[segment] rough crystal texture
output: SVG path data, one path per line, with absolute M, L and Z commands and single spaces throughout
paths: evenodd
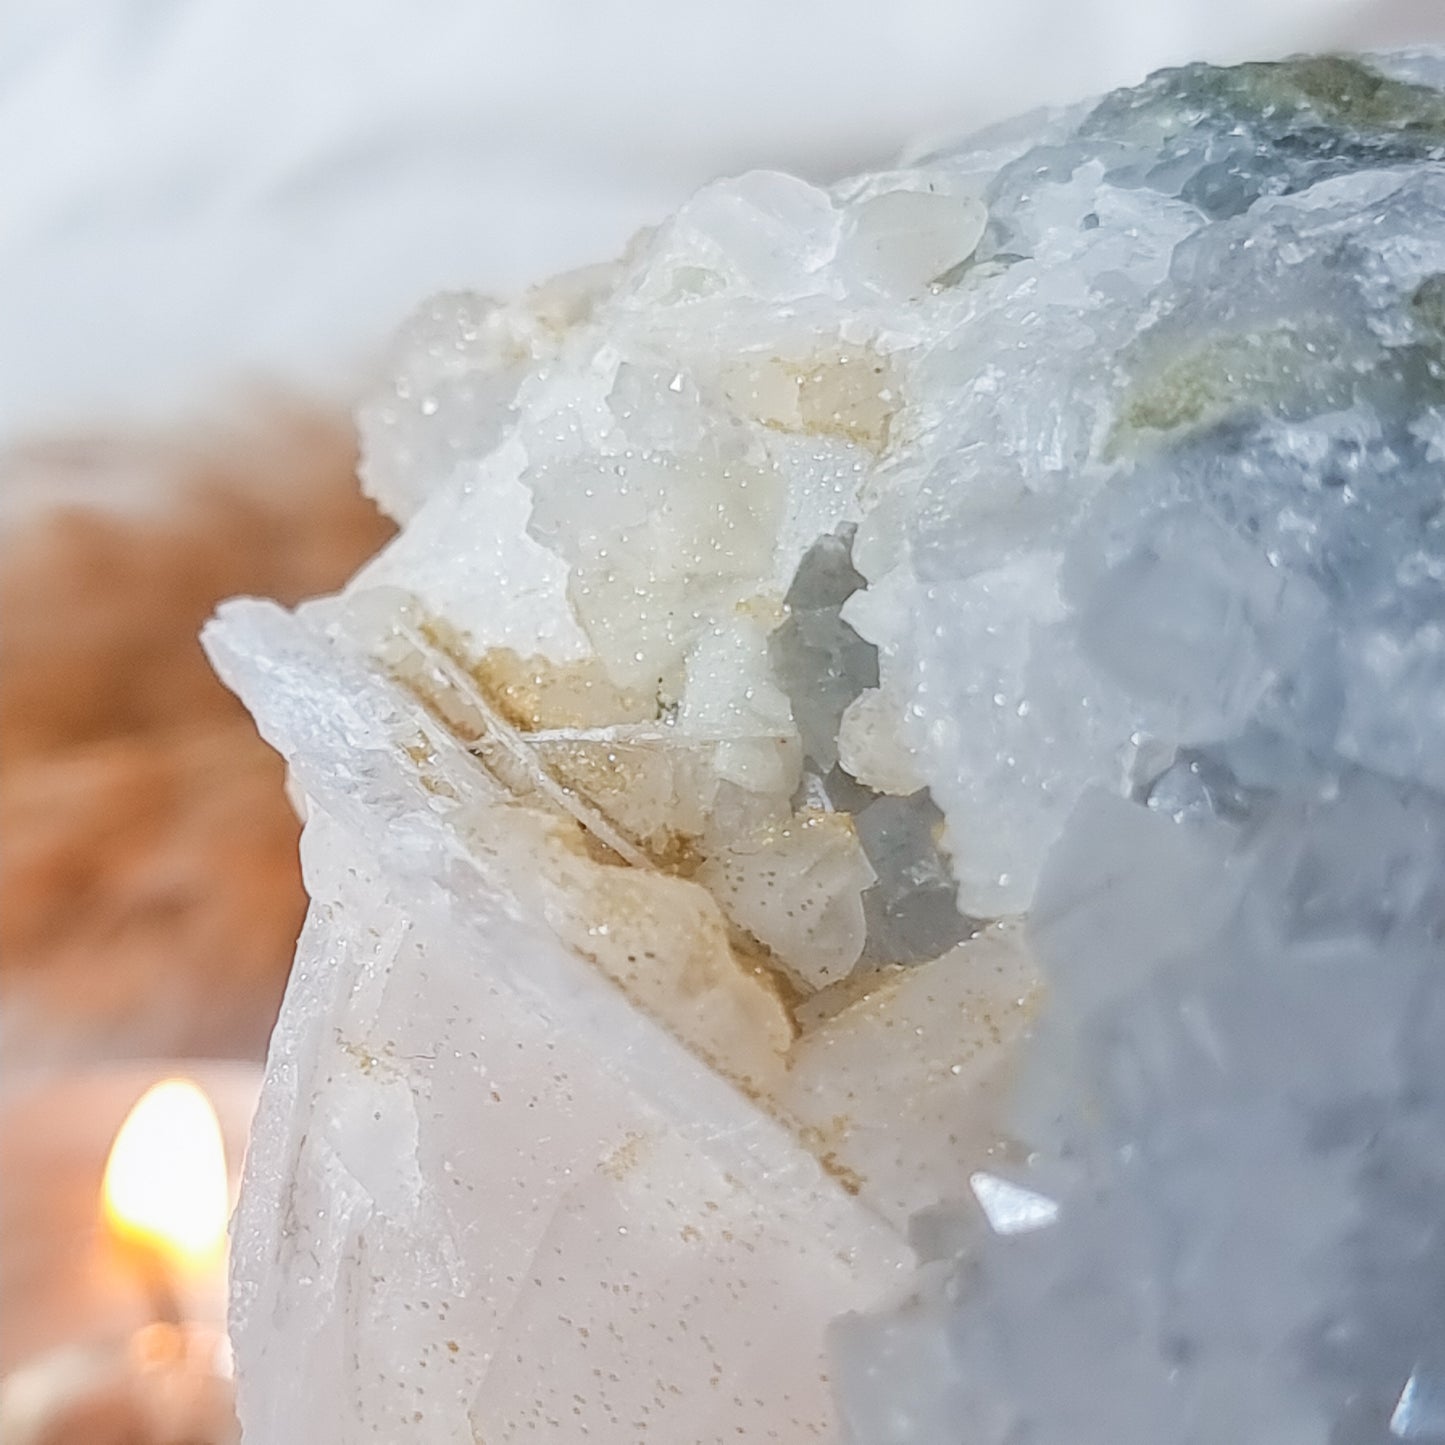
M 1445 705 L 1445 337 L 1437 308 L 1445 259 L 1445 65 L 1424 57 L 1175 71 L 1105 101 L 996 174 L 988 186 L 992 246 L 1009 254 L 951 351 L 978 359 L 946 426 L 959 450 L 922 481 L 911 563 L 925 585 L 906 631 L 917 641 L 928 775 L 949 817 L 967 895 L 1030 900 L 1029 936 L 1050 988 L 1003 1130 L 1025 1152 L 999 1175 L 1049 1206 L 1024 1233 L 998 1221 L 983 1196 L 903 1310 L 838 1328 L 839 1373 L 851 1438 L 877 1445 L 959 1442 L 1368 1442 L 1444 1440 L 1445 1190 Z
M 1445 1375 L 1445 985 L 1445 63 L 1420 55 L 1188 69 L 828 192 L 770 173 L 714 184 L 617 262 L 505 305 L 448 297 L 412 323 L 392 390 L 363 414 L 368 486 L 408 524 L 342 595 L 287 616 L 256 603 L 232 606 L 209 635 L 213 655 L 292 763 L 306 799 L 311 918 L 277 1042 L 240 1225 L 236 1324 L 247 1426 L 259 1441 L 801 1438 L 838 1427 L 856 1445 L 1438 1440 Z

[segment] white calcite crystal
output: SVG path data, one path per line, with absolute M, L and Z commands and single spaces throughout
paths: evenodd
M 560 279 L 507 306 L 460 294 L 431 302 L 403 333 L 392 387 L 363 411 L 364 483 L 405 527 L 340 595 L 299 609 L 233 602 L 206 634 L 212 656 L 289 762 L 307 807 L 303 853 L 313 904 L 273 1052 L 236 1233 L 234 1319 L 245 1428 L 256 1443 L 846 1439 L 858 1445 L 1376 1442 L 1445 1439 L 1445 802 L 1445 64 L 1420 55 L 1189 69 L 830 191 L 766 172 L 711 186 L 614 264 Z

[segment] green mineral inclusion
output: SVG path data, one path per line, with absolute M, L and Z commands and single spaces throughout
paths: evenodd
M 1189 124 L 1203 115 L 1325 126 L 1348 136 L 1406 135 L 1422 141 L 1445 140 L 1445 96 L 1429 87 L 1389 77 L 1359 58 L 1326 54 L 1269 62 L 1253 62 L 1227 68 L 1198 64 L 1162 71 L 1139 89 L 1108 98 L 1097 107 L 1084 127 L 1086 132 L 1107 133 L 1126 115 L 1164 112 L 1177 123 Z
M 1207 337 L 1193 348 L 1136 369 L 1137 381 L 1125 392 L 1104 455 L 1115 460 L 1153 435 L 1161 438 L 1204 428 L 1247 410 L 1281 415 L 1307 398 L 1311 407 L 1349 404 L 1353 390 L 1365 379 L 1325 331 L 1283 322 L 1257 330 Z M 1376 385 L 1402 385 L 1420 404 L 1445 405 L 1445 273 L 1425 279 L 1408 298 L 1407 311 L 1415 332 L 1416 344 L 1397 348 L 1392 368 L 1375 372 Z
M 1105 100 L 1092 112 L 1083 130 L 1106 135 L 1130 114 L 1165 137 L 1202 126 L 1239 125 L 1321 160 L 1364 149 L 1385 163 L 1445 153 L 1445 96 L 1429 87 L 1389 77 L 1358 57 L 1327 55 L 1246 64 L 1231 68 L 1194 65 L 1160 73 L 1143 87 Z M 1315 405 L 1329 396 L 1345 405 L 1357 377 L 1328 335 L 1307 326 L 1276 324 L 1241 333 L 1210 336 L 1171 355 L 1149 357 L 1123 396 L 1104 454 L 1113 459 L 1147 441 L 1210 426 L 1248 409 L 1283 414 L 1307 392 Z M 1400 353 L 1401 373 L 1418 373 L 1416 384 L 1433 393 L 1440 390 L 1439 350 L 1445 339 L 1445 276 L 1425 281 L 1408 301 L 1411 320 L 1424 350 L 1419 356 Z M 1252 181 L 1257 193 L 1295 188 L 1288 175 L 1276 186 L 1262 173 Z M 1241 196 L 1248 205 L 1251 177 L 1241 175 Z
M 1411 305 L 1417 325 L 1434 341 L 1445 344 L 1445 274 L 1436 274 L 1429 277 L 1418 286 L 1411 299 Z
M 1445 97 L 1431 88 L 1388 77 L 1356 57 L 1324 55 L 1273 62 L 1250 63 L 1218 72 L 1221 93 L 1235 103 L 1260 111 L 1310 111 L 1327 124 L 1343 130 L 1427 133 L 1445 138 Z
M 1167 433 L 1215 422 L 1244 406 L 1278 407 L 1299 387 L 1307 370 L 1319 364 L 1320 350 L 1316 343 L 1288 325 L 1282 324 L 1264 330 L 1211 338 L 1196 349 L 1167 362 L 1126 398 L 1110 449 L 1118 453 L 1126 436 L 1149 431 Z

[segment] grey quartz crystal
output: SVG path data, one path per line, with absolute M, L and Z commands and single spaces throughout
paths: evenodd
M 818 539 L 804 555 L 784 600 L 788 615 L 769 637 L 769 655 L 775 676 L 788 697 L 806 761 L 817 773 L 826 774 L 838 761 L 837 735 L 846 708 L 866 689 L 878 686 L 878 651 L 841 618 L 842 605 L 867 582 L 852 564 L 850 547 L 855 528 L 851 526 Z
M 790 702 L 804 752 L 805 794 L 824 797 L 832 810 L 851 815 L 863 851 L 877 879 L 862 895 L 867 934 L 862 957 L 869 964 L 913 963 L 938 958 L 973 932 L 973 922 L 958 911 L 955 884 L 942 843 L 944 819 L 925 787 L 906 797 L 885 796 L 857 782 L 838 766 L 838 732 L 847 706 L 879 682 L 878 649 L 865 641 L 841 615 L 844 604 L 867 583 L 851 562 L 851 547 L 856 528 L 850 525 L 819 539 L 804 555 L 785 599 L 789 615 L 768 640 L 772 669 Z

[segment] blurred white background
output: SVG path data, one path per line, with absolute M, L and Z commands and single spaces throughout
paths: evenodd
M 321 396 L 344 396 L 402 315 L 429 291 L 458 285 L 505 292 L 555 270 L 607 255 L 711 176 L 752 166 L 781 166 L 823 179 L 886 158 L 913 137 L 959 131 L 1041 103 L 1075 99 L 1183 60 L 1265 57 L 1301 49 L 1445 39 L 1445 0 L 730 0 L 713 6 L 673 0 L 407 0 L 0 0 L 0 444 L 41 426 L 183 417 L 239 379 L 274 378 Z

